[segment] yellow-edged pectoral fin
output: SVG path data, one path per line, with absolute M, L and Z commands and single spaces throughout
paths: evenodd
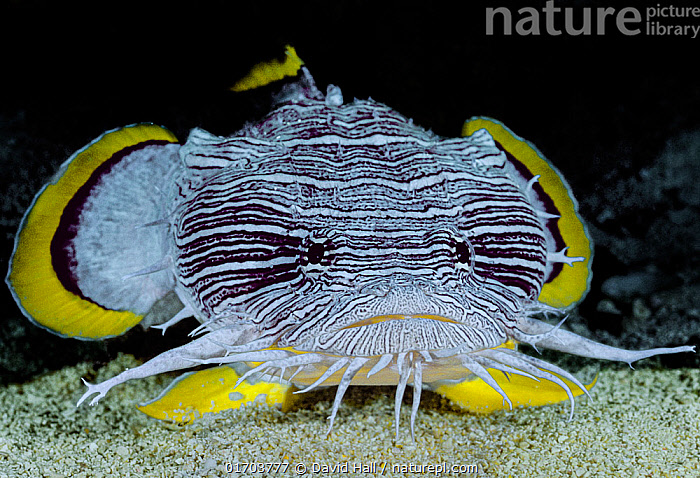
M 253 89 L 264 86 L 275 81 L 280 80 L 286 77 L 296 76 L 299 70 L 304 63 L 297 55 L 294 47 L 287 45 L 285 51 L 285 57 L 283 61 L 275 59 L 255 65 L 246 76 L 234 84 L 230 89 L 235 92 L 239 92 Z
M 510 374 L 508 379 L 503 372 L 493 369 L 488 369 L 489 374 L 493 377 L 512 402 L 514 408 L 520 406 L 524 407 L 548 405 L 567 400 L 568 396 L 560 386 L 553 382 L 543 379 L 538 382 L 522 375 Z M 460 383 L 442 385 L 436 388 L 436 392 L 444 396 L 456 405 L 471 412 L 481 414 L 491 413 L 498 410 L 509 410 L 508 404 L 504 401 L 502 396 L 482 380 L 477 378 L 473 380 L 466 380 Z M 559 376 L 570 388 L 575 398 L 585 393 L 572 382 Z M 597 381 L 597 377 L 589 384 L 585 385 L 586 389 L 590 391 Z
M 61 167 L 54 178 L 37 194 L 22 220 L 17 236 L 6 281 L 20 309 L 33 322 L 61 336 L 85 339 L 100 339 L 120 335 L 141 321 L 144 316 L 129 309 L 115 309 L 94 298 L 84 297 L 73 275 L 74 259 L 65 251 L 73 251 L 73 239 L 78 228 L 83 204 L 88 202 L 94 184 L 99 184 L 103 175 L 122 158 L 147 146 L 176 144 L 178 139 L 167 129 L 151 124 L 137 124 L 107 132 L 71 156 Z
M 290 385 L 265 382 L 258 382 L 254 384 L 244 381 L 233 389 L 240 376 L 229 366 L 221 366 L 196 372 L 187 373 L 177 379 L 155 399 L 137 407 L 140 411 L 157 419 L 183 423 L 188 423 L 208 413 L 215 413 L 229 409 L 236 409 L 252 402 L 264 402 L 271 406 L 280 407 L 283 411 L 288 409 L 294 397 L 292 393 L 295 389 Z
M 539 296 L 539 301 L 557 308 L 569 308 L 583 300 L 590 287 L 593 252 L 592 239 L 578 211 L 578 204 L 568 184 L 557 168 L 531 143 L 520 137 L 502 123 L 494 119 L 482 117 L 474 117 L 464 123 L 462 136 L 469 136 L 481 129 L 486 129 L 493 138 L 498 148 L 505 152 L 508 161 L 513 165 L 513 171 L 525 181 L 538 179 L 532 190 L 538 197 L 545 212 L 553 215 L 548 219 L 543 219 L 543 223 L 553 236 L 549 240 L 552 251 L 565 251 L 566 257 L 578 259 L 570 265 L 562 263 L 555 264 L 548 276 Z

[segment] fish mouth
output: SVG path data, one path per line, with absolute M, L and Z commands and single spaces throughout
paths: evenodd
M 472 328 L 448 317 L 431 314 L 384 314 L 370 317 L 331 332 L 327 332 L 290 347 L 269 347 L 268 351 L 286 351 L 288 361 L 292 355 L 301 366 L 278 371 L 278 377 L 293 384 L 298 388 L 339 385 L 343 379 L 343 368 L 334 369 L 337 364 L 355 360 L 363 364 L 356 370 L 352 379 L 352 385 L 396 385 L 400 383 L 404 361 L 411 364 L 417 361 L 422 362 L 422 379 L 424 383 L 447 381 L 460 381 L 469 377 L 472 373 L 462 365 L 459 355 L 469 351 L 463 341 L 463 335 L 456 332 Z M 261 362 L 246 362 L 248 368 L 260 370 Z M 483 344 L 484 348 L 499 344 Z M 273 377 L 263 375 L 263 379 L 269 380 Z M 322 383 L 318 383 L 319 377 L 324 377 Z M 414 377 L 412 370 L 408 378 Z M 296 360 L 292 359 L 290 365 Z
M 343 328 L 346 329 L 360 327 L 372 324 L 386 322 L 396 320 L 406 320 L 417 319 L 441 321 L 442 322 L 459 323 L 458 321 L 442 316 L 431 314 L 386 314 L 384 315 L 377 315 L 354 323 Z
M 373 361 L 379 357 L 396 356 L 400 354 L 413 353 L 422 356 L 426 364 L 455 355 L 498 346 L 506 340 L 506 335 L 486 334 L 472 324 L 465 323 L 440 315 L 439 314 L 389 314 L 375 315 L 352 323 L 338 329 L 320 332 L 298 343 L 289 345 L 297 353 L 310 352 L 338 357 L 363 358 Z
M 456 357 L 458 351 L 451 353 L 444 349 L 431 351 L 428 347 L 401 347 L 377 348 L 374 353 L 361 350 L 350 356 L 351 351 L 342 349 L 342 347 L 319 350 L 307 343 L 293 348 L 294 351 L 302 353 L 314 353 L 327 358 L 316 363 L 308 365 L 293 377 L 292 382 L 298 387 L 307 387 L 312 384 L 335 363 L 345 357 L 361 357 L 367 360 L 353 377 L 352 385 L 396 385 L 400 382 L 402 360 L 406 357 L 412 362 L 414 355 L 423 362 L 423 381 L 428 383 L 443 380 L 462 380 L 471 374 Z M 341 336 L 343 331 L 356 332 L 362 327 L 368 336 L 380 337 L 388 330 L 392 330 L 395 337 L 405 334 L 407 330 L 419 324 L 425 327 L 427 323 L 436 322 L 447 324 L 460 324 L 451 318 L 430 314 L 384 314 L 370 317 L 347 326 L 334 333 L 327 334 L 323 339 Z M 342 379 L 343 373 L 339 370 L 326 378 L 322 385 L 327 386 L 338 385 Z

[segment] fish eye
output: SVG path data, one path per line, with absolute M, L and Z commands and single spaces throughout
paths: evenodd
M 309 263 L 314 264 L 320 264 L 326 252 L 326 244 L 319 242 L 313 242 L 308 248 L 307 252 L 307 256 Z
M 469 246 L 464 241 L 460 241 L 456 243 L 455 249 L 456 259 L 458 263 L 465 264 L 469 264 L 471 259 L 471 254 Z

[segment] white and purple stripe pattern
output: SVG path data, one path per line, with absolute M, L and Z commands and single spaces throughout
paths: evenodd
M 342 105 L 309 92 L 283 104 L 271 114 L 233 137 L 221 138 L 195 129 L 180 154 L 190 174 L 182 189 L 186 191 L 174 229 L 178 281 L 196 307 L 209 318 L 237 314 L 248 317 L 284 345 L 294 345 L 326 331 L 334 331 L 358 321 L 382 314 L 435 314 L 472 326 L 499 320 L 501 329 L 513 327 L 513 317 L 523 309 L 523 303 L 536 300 L 545 277 L 546 255 L 544 228 L 522 191 L 504 172 L 505 157 L 485 130 L 463 139 L 444 139 L 413 125 L 411 121 L 385 106 L 369 100 Z M 324 249 L 320 264 L 308 258 L 312 245 Z M 460 246 L 468 257 L 456 258 Z

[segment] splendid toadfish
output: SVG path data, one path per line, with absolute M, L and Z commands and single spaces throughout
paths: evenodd
M 407 384 L 414 387 L 410 424 L 412 435 L 422 389 L 434 390 L 465 408 L 481 412 L 522 405 L 540 405 L 569 399 L 572 416 L 575 398 L 590 389 L 562 368 L 516 350 L 518 342 L 583 356 L 631 363 L 654 355 L 695 351 L 691 345 L 630 352 L 591 341 L 541 319 L 543 315 L 561 316 L 586 296 L 591 276 L 592 244 L 566 181 L 544 156 L 498 121 L 480 117 L 467 120 L 461 138 L 444 138 L 424 129 L 387 106 L 371 100 L 345 101 L 339 88 L 331 85 L 324 96 L 290 47 L 286 63 L 264 65 L 234 89 L 246 89 L 286 75 L 299 75 L 282 90 L 271 113 L 227 138 L 194 128 L 183 145 L 167 129 L 151 124 L 138 124 L 107 132 L 65 161 L 54 178 L 39 192 L 21 222 L 6 282 L 22 312 L 38 325 L 66 337 L 95 340 L 118 336 L 140 322 L 164 329 L 192 315 L 202 324 L 193 333 L 193 340 L 99 384 L 90 384 L 78 404 L 90 398 L 93 405 L 115 386 L 132 379 L 208 365 L 175 381 L 161 396 L 139 408 L 157 418 L 184 421 L 208 412 L 238 407 L 255 399 L 283 405 L 293 394 L 336 384 L 337 389 L 330 413 L 329 433 L 349 385 L 396 385 L 395 428 L 399 432 L 399 411 Z

